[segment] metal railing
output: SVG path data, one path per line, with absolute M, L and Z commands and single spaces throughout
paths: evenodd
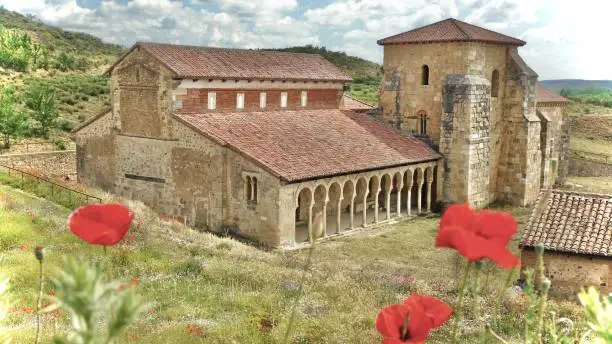
M 90 203 L 102 203 L 102 199 L 54 182 L 40 176 L 21 170 L 8 166 L 0 164 L 0 171 L 4 170 L 9 180 L 7 181 L 0 177 L 0 183 L 10 185 L 32 193 L 45 198 L 56 203 L 63 205 L 72 209 Z

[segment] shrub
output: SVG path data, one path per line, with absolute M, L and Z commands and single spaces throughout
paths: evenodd
M 176 274 L 183 276 L 194 275 L 198 275 L 202 272 L 202 268 L 201 263 L 194 259 L 190 259 L 188 260 L 183 262 L 176 266 L 174 270 L 175 270 Z
M 57 139 L 54 143 L 57 148 L 57 149 L 62 150 L 66 150 L 66 146 L 64 142 L 65 141 L 58 140 Z

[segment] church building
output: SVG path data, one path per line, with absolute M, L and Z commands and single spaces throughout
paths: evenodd
M 541 186 L 551 185 L 564 171 L 567 123 L 563 109 L 566 100 L 547 90 L 543 99 L 536 75 L 518 55 L 517 48 L 525 42 L 454 20 L 448 20 L 379 41 L 385 50 L 384 64 L 385 76 L 380 92 L 380 107 L 376 110 L 343 94 L 351 78 L 319 55 L 146 43 L 137 43 L 110 67 L 111 106 L 76 129 L 78 182 L 144 202 L 158 212 L 184 220 L 190 225 L 214 231 L 228 231 L 273 246 L 288 246 L 431 211 L 438 201 L 468 201 L 479 208 L 502 197 L 518 204 L 529 204 Z M 324 218 L 322 229 L 312 223 L 318 213 Z

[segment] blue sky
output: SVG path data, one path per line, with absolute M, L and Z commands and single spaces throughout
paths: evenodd
M 612 1 L 607 0 L 415 0 L 144 0 L 0 0 L 0 5 L 12 10 L 35 15 L 44 22 L 70 30 L 90 33 L 107 41 L 128 46 L 137 41 L 151 41 L 242 48 L 282 47 L 309 44 L 327 47 L 378 62 L 382 61 L 383 49 L 374 43 L 381 38 L 450 17 L 456 18 L 525 40 L 529 43 L 520 49 L 521 54 L 543 79 L 573 78 L 594 79 L 612 79 L 612 46 L 609 35 L 611 29 L 609 16 L 612 11 Z

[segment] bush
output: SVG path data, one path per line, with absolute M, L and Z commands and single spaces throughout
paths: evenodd
M 66 150 L 66 146 L 64 142 L 65 141 L 58 140 L 57 139 L 54 143 L 56 147 L 60 150 Z
M 181 263 L 177 266 L 176 266 L 174 270 L 175 270 L 176 274 L 184 276 L 191 275 L 198 275 L 202 272 L 202 268 L 201 263 L 194 259 L 190 259 L 186 261 Z

